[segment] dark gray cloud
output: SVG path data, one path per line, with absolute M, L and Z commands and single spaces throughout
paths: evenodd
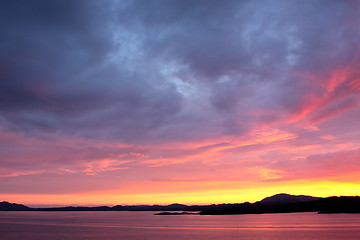
M 229 135 L 242 135 L 258 123 L 280 121 L 302 110 L 308 103 L 308 95 L 322 95 L 324 90 L 316 81 L 304 76 L 330 74 L 331 70 L 354 64 L 355 48 L 359 37 L 356 1 L 309 1 L 305 3 L 297 1 L 186 1 L 181 0 L 131 1 L 17 1 L 3 2 L 0 12 L 1 29 L 0 56 L 0 125 L 11 131 L 17 131 L 39 137 L 49 137 L 62 135 L 136 142 L 172 140 L 192 140 Z
M 111 62 L 111 55 L 117 51 L 118 46 L 114 39 L 113 27 L 115 14 L 112 9 L 112 2 L 101 3 L 96 1 L 36 1 L 32 2 L 24 1 L 9 2 L 1 11 L 2 31 L 2 42 L 0 48 L 0 65 L 2 77 L 0 83 L 0 98 L 2 123 L 13 130 L 31 132 L 35 134 L 51 133 L 56 132 L 98 137 L 103 133 L 113 137 L 111 133 L 118 133 L 120 139 L 133 135 L 140 135 L 142 131 L 152 127 L 176 112 L 179 108 L 180 100 L 174 88 L 167 84 L 157 80 L 157 74 L 144 72 L 146 67 L 137 71 L 132 71 L 118 63 Z M 143 68 L 140 64 L 137 68 Z

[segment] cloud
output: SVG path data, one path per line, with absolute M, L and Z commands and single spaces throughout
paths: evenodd
M 351 174 L 358 173 L 360 170 L 359 164 L 360 154 L 360 149 L 354 149 L 350 150 L 334 152 L 320 154 L 313 154 L 308 156 L 304 158 L 295 159 L 291 160 L 284 160 L 278 161 L 270 165 L 270 171 L 280 171 L 284 173 L 284 179 L 323 179 L 325 178 L 334 179 L 345 176 L 351 176 Z
M 359 34 L 353 27 L 357 15 L 352 7 L 353 3 L 312 1 L 302 4 L 292 1 L 224 1 L 191 2 L 187 1 L 109 1 L 101 4 L 95 1 L 50 2 L 38 0 L 30 4 L 22 1 L 7 3 L 2 10 L 2 21 L 8 23 L 3 29 L 4 40 L 0 48 L 1 84 L 1 124 L 12 131 L 18 131 L 41 137 L 51 137 L 55 134 L 135 142 L 179 140 L 183 141 L 199 139 L 214 138 L 225 135 L 243 135 L 267 118 L 279 123 L 297 112 L 324 93 L 320 85 L 312 83 L 306 78 L 293 75 L 294 71 L 303 75 L 325 76 L 336 68 L 350 65 L 353 54 L 350 50 Z M 266 109 L 278 113 L 276 118 L 265 113 Z M 255 119 L 252 112 L 258 112 Z M 308 99 L 301 96 L 314 96 Z M 199 106 L 192 105 L 195 100 Z M 356 86 L 357 79 L 351 86 Z
M 14 131 L 20 131 L 38 135 L 58 133 L 71 135 L 76 134 L 83 136 L 106 137 L 112 131 L 115 138 L 130 139 L 132 135 L 138 136 L 147 129 L 157 125 L 178 111 L 180 104 L 180 100 L 174 88 L 165 83 L 156 80 L 158 73 L 145 73 L 147 66 L 134 72 L 116 62 L 111 62 L 111 56 L 118 48 L 112 29 L 114 15 L 111 10 L 111 2 L 99 5 L 96 1 L 77 1 L 67 4 L 60 1 L 38 1 L 31 3 L 19 2 L 15 1 L 2 8 L 2 19 L 9 24 L 3 29 L 5 38 L 0 49 L 1 54 L 0 65 L 3 78 L 0 83 L 1 87 L 1 109 L 2 124 Z
M 332 104 L 327 105 L 322 108 L 317 110 L 317 112 L 314 112 L 311 121 L 314 123 L 320 122 L 337 115 L 350 109 L 356 108 L 358 105 L 358 98 L 353 97 L 349 97 L 341 101 L 338 101 Z

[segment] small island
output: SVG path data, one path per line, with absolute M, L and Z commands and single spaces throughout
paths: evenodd
M 155 215 L 196 215 L 200 213 L 192 212 L 188 212 L 184 211 L 182 212 L 162 212 L 154 214 Z

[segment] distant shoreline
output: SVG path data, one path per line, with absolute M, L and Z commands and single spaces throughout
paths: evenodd
M 360 213 L 360 196 L 346 196 L 321 198 L 301 195 L 277 194 L 273 196 L 265 198 L 263 200 L 253 203 L 249 203 L 249 202 L 234 204 L 192 205 L 177 204 L 165 205 L 118 205 L 111 207 L 107 206 L 87 207 L 79 207 L 75 206 L 42 208 L 32 208 L 21 204 L 5 202 L 0 202 L 0 211 L 52 211 L 50 212 L 59 211 L 63 212 L 86 211 L 155 211 L 160 212 L 155 215 L 185 215 L 189 214 L 210 215 L 222 215 L 245 214 L 283 213 L 310 212 L 316 212 L 320 214 L 335 213 Z

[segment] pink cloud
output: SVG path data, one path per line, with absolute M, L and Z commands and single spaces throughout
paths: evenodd
M 289 179 L 331 179 L 353 174 L 360 172 L 360 149 L 353 149 L 351 150 L 341 151 L 337 152 L 333 152 L 322 154 L 318 154 L 310 155 L 304 158 L 300 158 L 291 160 L 287 160 L 278 161 L 270 165 L 270 168 L 276 171 L 281 171 L 285 172 L 287 176 L 283 177 L 282 180 Z

